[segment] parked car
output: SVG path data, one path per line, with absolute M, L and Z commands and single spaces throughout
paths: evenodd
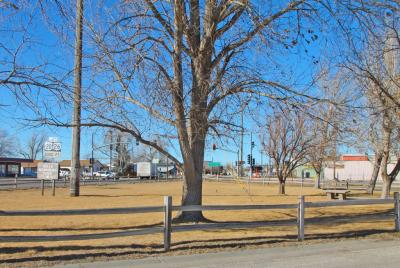
M 59 177 L 62 178 L 70 176 L 70 170 L 66 168 L 60 168 L 59 173 Z
M 100 179 L 104 180 L 113 179 L 119 179 L 119 178 L 115 172 L 105 171 L 98 171 L 100 172 L 96 172 L 95 171 L 94 176 L 99 178 Z

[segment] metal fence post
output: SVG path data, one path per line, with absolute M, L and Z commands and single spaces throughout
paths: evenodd
M 17 182 L 18 174 L 15 174 L 15 189 L 17 189 Z
M 44 179 L 41 179 L 41 194 L 43 197 L 44 193 Z
M 399 192 L 395 192 L 394 195 L 394 205 L 395 223 L 395 231 L 399 232 L 400 230 L 400 213 L 399 196 Z
M 172 219 L 171 221 L 172 215 L 172 197 L 170 196 L 165 196 L 164 199 L 164 204 L 165 208 L 164 215 L 164 250 L 167 251 L 170 249 L 171 239 L 171 231 Z
M 298 236 L 298 241 L 303 241 L 304 239 L 304 229 L 305 219 L 304 221 L 305 207 L 304 196 L 299 196 L 298 201 L 298 213 L 297 218 Z
M 55 196 L 55 180 L 52 180 L 52 195 Z

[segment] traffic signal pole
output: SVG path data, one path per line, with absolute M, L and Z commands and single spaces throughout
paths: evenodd
M 237 176 L 242 177 L 243 175 L 243 141 L 244 137 L 243 120 L 243 110 L 245 109 L 242 109 L 241 114 L 241 136 L 240 153 L 240 164 L 238 164 L 240 167 L 239 175 Z
M 253 144 L 252 135 L 252 131 L 250 134 L 251 139 L 250 148 L 251 146 L 250 161 L 250 180 L 252 179 L 253 165 L 253 153 L 252 155 L 253 149 Z

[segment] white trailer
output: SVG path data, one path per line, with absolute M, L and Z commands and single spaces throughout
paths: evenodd
M 156 178 L 158 174 L 157 164 L 149 162 L 138 162 L 137 165 L 137 176 L 139 179 L 146 178 L 150 178 L 148 179 L 155 178 Z

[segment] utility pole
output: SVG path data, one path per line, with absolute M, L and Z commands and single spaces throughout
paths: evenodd
M 253 144 L 252 135 L 252 131 L 250 134 L 251 141 L 250 144 L 251 149 L 250 156 L 250 179 L 252 178 L 253 166 Z
M 91 178 L 93 181 L 94 176 L 93 174 L 94 168 L 93 164 L 94 166 L 94 134 L 92 131 L 91 141 L 91 145 L 92 149 L 91 154 Z
M 112 151 L 113 147 L 111 142 L 109 148 L 110 149 L 110 153 L 109 157 L 110 155 L 109 160 L 109 170 L 111 173 L 112 167 Z
M 82 74 L 82 41 L 83 29 L 82 25 L 83 21 L 83 0 L 76 0 L 76 9 L 75 42 L 74 74 L 74 103 L 73 116 L 72 139 L 71 173 L 70 190 L 70 196 L 80 196 L 80 141 L 81 107 L 81 96 Z
M 241 177 L 243 176 L 243 144 L 244 135 L 243 120 L 243 114 L 244 110 L 242 107 L 241 116 L 241 136 L 240 153 L 240 163 L 237 164 L 240 165 L 240 170 L 238 176 Z

